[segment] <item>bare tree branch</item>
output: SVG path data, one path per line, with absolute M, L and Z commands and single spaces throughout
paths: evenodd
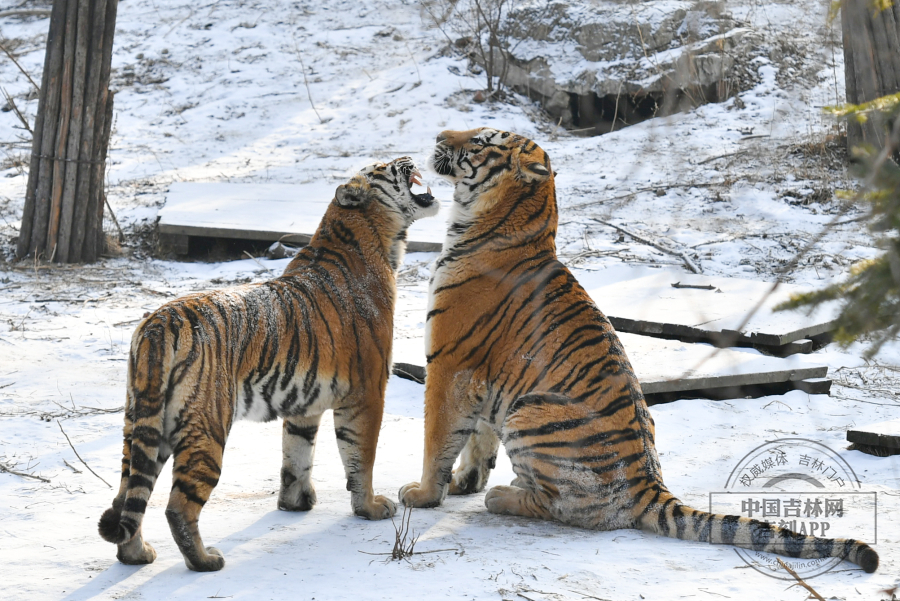
M 16 59 L 14 55 L 2 44 L 0 44 L 0 48 L 12 61 L 17 67 L 20 71 L 31 83 L 34 86 L 35 90 L 39 92 L 40 90 L 39 86 L 35 82 L 30 75 L 20 64 Z M 0 13 L 0 17 L 4 16 L 3 13 Z M 45 11 L 49 14 L 50 11 Z
M 18 471 L 14 469 L 8 465 L 0 461 L 0 471 L 8 473 L 22 477 L 34 479 L 47 483 L 51 482 L 49 479 L 39 476 Z
M 68 436 L 63 429 L 59 420 L 56 420 L 59 427 L 64 436 L 77 457 L 88 470 L 99 479 L 105 483 L 109 488 L 114 488 L 109 483 L 95 472 L 90 467 L 83 459 L 78 453 Z

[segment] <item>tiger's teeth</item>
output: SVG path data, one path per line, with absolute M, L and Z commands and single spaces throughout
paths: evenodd
M 431 189 L 429 185 L 427 188 L 427 193 L 429 196 L 432 195 Z

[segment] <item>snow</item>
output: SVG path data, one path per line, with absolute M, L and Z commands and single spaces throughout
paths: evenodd
M 489 125 L 531 136 L 548 152 L 559 175 L 560 252 L 587 287 L 602 285 L 604 269 L 622 262 L 679 267 L 681 261 L 626 238 L 591 219 L 598 217 L 695 253 L 704 273 L 769 280 L 839 212 L 832 191 L 852 188 L 850 177 L 827 161 L 834 127 L 820 109 L 843 98 L 843 68 L 838 29 L 826 27 L 827 1 L 726 2 L 727 9 L 758 33 L 772 56 L 755 61 L 760 83 L 734 100 L 643 123 L 599 138 L 567 135 L 522 97 L 507 104 L 472 103 L 473 92 L 485 85 L 408 0 L 370 2 L 121 0 L 118 16 L 113 85 L 118 90 L 108 176 L 109 200 L 128 236 L 125 256 L 78 268 L 0 262 L 0 461 L 51 482 L 0 473 L 0 562 L 6 599 L 378 599 L 395 597 L 465 599 L 607 599 L 750 598 L 802 599 L 806 592 L 746 568 L 732 549 L 668 539 L 635 531 L 596 532 L 487 514 L 482 495 L 448 499 L 439 509 L 412 512 L 417 551 L 452 550 L 413 556 L 409 562 L 384 562 L 394 543 L 392 524 L 353 518 L 329 414 L 323 420 L 314 471 L 319 504 L 309 513 L 295 514 L 275 510 L 280 462 L 280 424 L 237 423 L 227 444 L 222 479 L 201 517 L 201 532 L 227 559 L 223 572 L 199 575 L 186 569 L 162 515 L 171 476 L 165 469 L 147 510 L 143 531 L 160 556 L 148 567 L 123 566 L 96 532 L 96 522 L 115 494 L 78 460 L 60 430 L 57 419 L 82 458 L 103 478 L 117 487 L 122 425 L 122 407 L 128 340 L 141 315 L 182 294 L 268 278 L 284 269 L 288 261 L 179 262 L 148 258 L 139 241 L 146 238 L 172 182 L 339 183 L 366 163 L 409 154 L 423 167 L 437 131 Z M 814 439 L 836 450 L 861 478 L 864 490 L 878 492 L 879 571 L 869 576 L 847 563 L 810 582 L 827 599 L 883 599 L 900 572 L 900 459 L 873 457 L 844 449 L 846 428 L 898 417 L 900 345 L 886 347 L 872 364 L 862 360 L 863 343 L 843 350 L 831 344 L 813 355 L 838 381 L 831 397 L 801 393 L 724 402 L 686 400 L 651 408 L 667 487 L 687 502 L 702 508 L 740 458 L 764 441 L 789 435 Z M 391 377 L 375 469 L 376 492 L 391 495 L 421 474 L 423 387 Z M 834 227 L 785 278 L 800 285 L 822 285 L 846 273 L 853 262 L 877 255 L 876 243 L 860 223 Z M 401 271 L 396 338 L 421 336 L 431 254 L 410 253 Z M 9 259 L 22 208 L 26 177 L 11 161 L 27 149 L 0 145 L 0 249 Z M 47 19 L 0 19 L 0 32 L 33 77 L 41 72 Z M 0 82 L 33 121 L 37 105 L 26 79 L 6 59 L 0 61 Z M 0 143 L 23 134 L 12 112 L 0 113 Z M 488 486 L 510 483 L 512 470 L 502 453 Z M 437 197 L 448 200 L 451 189 L 433 174 L 425 174 Z M 825 201 L 796 202 L 818 189 L 826 189 Z M 805 69 L 784 66 L 798 52 Z

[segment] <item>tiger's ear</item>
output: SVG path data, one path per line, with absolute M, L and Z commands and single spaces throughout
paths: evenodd
M 534 161 L 532 157 L 522 157 L 526 160 L 520 163 L 519 172 L 519 177 L 526 181 L 535 182 L 540 182 L 547 181 L 551 176 L 552 171 L 549 166 L 537 161 Z
M 368 201 L 369 197 L 368 191 L 358 186 L 344 184 L 339 186 L 336 190 L 335 195 L 335 200 L 339 206 L 346 208 L 357 208 L 363 206 Z
M 549 176 L 550 172 L 542 163 L 534 162 L 527 165 L 526 168 L 533 173 L 542 176 Z

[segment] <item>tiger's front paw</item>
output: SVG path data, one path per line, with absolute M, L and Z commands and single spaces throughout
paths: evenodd
M 117 553 L 117 559 L 122 563 L 128 565 L 143 565 L 153 563 L 157 556 L 155 549 L 148 543 L 144 541 L 139 537 L 135 537 L 127 543 L 118 546 Z
M 205 551 L 200 554 L 192 561 L 185 556 L 185 562 L 187 567 L 192 571 L 205 572 L 219 571 L 225 566 L 225 560 L 221 552 L 216 547 L 206 547 Z
M 373 496 L 371 501 L 363 501 L 357 504 L 355 498 L 353 504 L 354 513 L 359 516 L 369 520 L 380 520 L 392 517 L 396 512 L 397 506 L 395 502 L 381 495 Z
M 278 502 L 278 509 L 288 511 L 309 511 L 317 503 L 317 498 L 314 486 L 310 481 L 302 485 L 298 480 L 288 486 L 282 485 L 279 495 Z
M 402 487 L 399 492 L 400 501 L 407 507 L 424 508 L 436 507 L 440 505 L 446 496 L 448 489 L 448 485 L 444 485 L 435 490 L 431 490 L 424 488 L 417 482 L 413 482 Z
M 487 483 L 490 473 L 490 469 L 483 469 L 482 466 L 461 468 L 454 470 L 449 489 L 449 495 L 465 495 L 477 493 L 483 491 Z

